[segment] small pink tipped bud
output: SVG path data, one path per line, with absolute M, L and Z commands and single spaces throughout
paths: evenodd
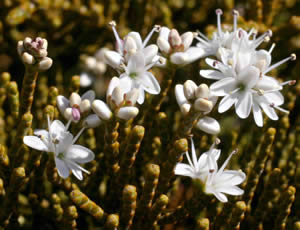
M 74 121 L 79 121 L 80 119 L 80 110 L 77 106 L 73 106 L 72 109 L 72 117 Z

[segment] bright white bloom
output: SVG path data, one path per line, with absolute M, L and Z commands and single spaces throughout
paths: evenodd
M 219 158 L 221 150 L 215 148 L 215 144 L 219 143 L 218 138 L 216 141 L 211 147 L 208 152 L 203 153 L 197 161 L 197 157 L 193 141 L 191 138 L 191 148 L 192 154 L 191 158 L 188 152 L 185 153 L 189 164 L 181 163 L 177 164 L 174 171 L 175 175 L 187 176 L 195 179 L 199 179 L 204 185 L 204 192 L 208 194 L 213 194 L 216 198 L 222 202 L 227 202 L 227 197 L 223 194 L 238 195 L 243 194 L 243 190 L 236 186 L 245 181 L 246 175 L 242 171 L 230 170 L 224 170 L 233 154 L 237 151 L 233 151 L 223 164 L 219 170 L 218 169 L 217 161 Z
M 207 114 L 210 112 L 217 101 L 217 97 L 212 95 L 211 94 L 209 89 L 206 84 L 200 84 L 198 87 L 192 80 L 187 80 L 184 85 L 178 84 L 175 86 L 175 93 L 176 99 L 182 113 L 185 115 L 189 113 L 192 107 L 197 111 L 203 112 L 203 114 Z M 218 122 L 213 118 L 206 116 L 199 120 L 196 127 L 205 132 L 211 134 L 218 134 L 220 131 L 220 126 Z
M 167 55 L 170 55 L 170 61 L 175 64 L 182 65 L 190 63 L 198 59 L 202 56 L 201 51 L 202 53 L 202 49 L 197 47 L 191 47 L 192 42 L 195 34 L 191 32 L 187 32 L 183 34 L 182 33 L 181 37 L 176 29 L 170 29 L 166 27 L 162 27 L 160 31 L 159 37 L 157 39 L 157 44 L 162 52 L 163 53 Z
M 128 120 L 133 118 L 139 113 L 139 109 L 134 106 L 139 96 L 139 90 L 135 88 L 125 94 L 121 87 L 121 82 L 119 78 L 113 77 L 108 87 L 106 96 L 107 104 L 100 100 L 95 100 L 92 105 L 93 110 L 100 118 L 104 120 L 108 120 L 115 114 L 119 118 L 124 120 Z
M 74 139 L 73 136 L 70 132 L 68 132 L 62 122 L 56 120 L 51 123 L 48 117 L 48 119 L 48 130 L 35 130 L 34 133 L 37 136 L 25 136 L 23 139 L 24 144 L 34 149 L 41 151 L 49 152 L 53 152 L 55 157 L 55 162 L 57 170 L 59 175 L 65 179 L 69 176 L 71 170 L 75 177 L 81 180 L 83 179 L 82 172 L 90 173 L 79 165 L 79 163 L 86 163 L 92 161 L 94 158 L 94 153 L 89 149 L 80 145 L 76 145 L 74 144 L 84 129 L 82 129 Z
M 219 170 L 217 166 L 215 169 L 210 169 L 207 177 L 205 183 L 205 192 L 209 194 L 213 194 L 219 201 L 223 202 L 227 202 L 228 200 L 225 194 L 234 195 L 236 196 L 241 195 L 245 192 L 236 185 L 238 185 L 242 183 L 246 178 L 246 174 L 241 171 L 233 170 L 224 170 L 233 154 L 235 154 L 236 150 L 230 154 L 230 155 L 223 164 Z
M 204 57 L 212 55 L 218 57 L 221 61 L 221 52 L 228 50 L 230 51 L 234 45 L 240 45 L 235 38 L 241 36 L 243 33 L 243 42 L 247 44 L 248 48 L 254 50 L 264 41 L 269 41 L 272 34 L 271 30 L 269 30 L 258 38 L 256 38 L 256 31 L 254 28 L 247 32 L 241 28 L 237 28 L 237 22 L 239 14 L 237 10 L 233 10 L 233 17 L 234 15 L 233 24 L 233 31 L 231 32 L 227 30 L 223 31 L 221 23 L 221 16 L 223 13 L 221 9 L 216 9 L 217 19 L 217 31 L 213 33 L 212 40 L 208 39 L 205 35 L 198 31 L 198 37 L 195 38 L 200 42 L 197 43 L 197 47 L 203 49 L 199 51 L 201 53 L 201 57 Z
M 57 105 L 61 113 L 67 120 L 71 120 L 77 123 L 80 119 L 82 114 L 87 112 L 91 109 L 91 105 L 93 101 L 95 98 L 95 92 L 91 90 L 89 90 L 80 97 L 77 93 L 72 93 L 69 100 L 65 97 L 61 95 L 60 94 L 57 98 Z
M 155 26 L 147 36 L 143 42 L 140 35 L 138 32 L 131 32 L 125 36 L 123 40 L 120 38 L 115 27 L 116 27 L 116 24 L 113 20 L 110 24 L 112 27 L 113 32 L 116 39 L 116 51 L 107 51 L 104 53 L 104 57 L 107 64 L 114 68 L 118 70 L 123 70 L 122 63 L 126 65 L 129 61 L 130 57 L 134 54 L 138 52 L 142 53 L 145 59 L 146 65 L 154 63 L 156 64 L 160 57 L 157 55 L 158 51 L 158 47 L 154 44 L 147 46 L 147 44 L 151 38 L 154 32 L 158 32 L 160 30 L 160 26 Z
M 190 157 L 189 153 L 185 152 L 188 162 L 188 164 L 184 163 L 177 163 L 174 171 L 175 175 L 188 176 L 194 179 L 200 179 L 203 181 L 206 179 L 209 172 L 209 170 L 213 170 L 217 167 L 216 163 L 219 158 L 221 151 L 221 150 L 215 148 L 215 145 L 219 143 L 219 142 L 218 138 L 216 141 L 211 147 L 208 152 L 204 152 L 199 158 L 197 161 L 197 157 L 193 139 L 191 139 L 191 150 L 192 156 Z
M 94 56 L 85 56 L 81 58 L 83 63 L 82 62 L 82 66 L 84 70 L 80 75 L 80 86 L 83 87 L 87 87 L 91 85 L 97 77 L 103 75 L 106 71 L 107 68 L 106 65 L 104 57 L 104 53 L 109 49 L 106 48 L 101 48 L 96 52 Z
M 145 91 L 151 94 L 155 95 L 160 93 L 160 86 L 158 82 L 152 73 L 148 71 L 155 63 L 146 64 L 146 59 L 143 53 L 139 52 L 130 57 L 127 66 L 124 66 L 125 71 L 126 72 L 120 75 L 120 86 L 125 93 L 127 93 L 131 90 L 135 88 L 139 90 L 139 96 L 137 100 L 138 103 L 141 104 L 144 102 L 145 96 Z
M 219 80 L 210 86 L 210 89 L 213 94 L 225 97 L 219 102 L 218 112 L 223 113 L 235 105 L 235 110 L 238 116 L 243 119 L 247 118 L 252 110 L 256 124 L 261 127 L 263 124 L 262 113 L 261 108 L 265 112 L 268 117 L 273 120 L 279 119 L 274 109 L 275 108 L 285 112 L 287 112 L 279 107 L 284 101 L 283 95 L 279 92 L 282 88 L 282 85 L 295 83 L 292 81 L 285 82 L 281 84 L 275 79 L 266 75 L 267 73 L 281 64 L 289 60 L 293 60 L 297 57 L 293 54 L 289 57 L 271 66 L 271 56 L 270 54 L 274 46 L 273 45 L 269 52 L 262 50 L 256 51 L 252 49 L 249 49 L 248 44 L 242 42 L 243 40 L 242 35 L 239 47 L 233 47 L 231 56 L 222 57 L 223 63 L 219 61 L 208 58 L 206 59 L 206 63 L 217 70 L 201 70 L 199 74 L 205 78 Z

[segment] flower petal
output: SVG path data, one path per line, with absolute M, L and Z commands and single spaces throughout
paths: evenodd
M 192 169 L 190 165 L 182 163 L 177 163 L 175 168 L 174 170 L 174 174 L 176 175 L 187 176 L 193 178 L 197 177 L 196 176 L 193 169 Z
M 219 190 L 218 188 L 218 192 L 220 192 L 232 195 L 241 195 L 245 192 L 243 190 L 236 186 L 222 186 Z
M 113 90 L 118 86 L 120 85 L 120 79 L 118 77 L 114 77 L 111 79 L 106 92 L 106 99 L 108 102 L 108 98 L 112 95 Z M 125 76 L 127 75 L 123 75 L 123 77 Z
M 79 163 L 85 163 L 89 162 L 93 160 L 95 156 L 93 152 L 89 149 L 83 146 L 79 145 L 71 145 L 67 150 L 65 154 L 65 156 L 66 158 L 76 162 Z
M 241 171 L 233 170 L 224 170 L 220 176 L 219 175 L 218 181 L 218 185 L 223 185 L 227 186 L 232 185 L 238 185 L 242 183 L 246 178 L 246 174 Z
M 127 67 L 128 74 L 134 73 L 136 74 L 140 73 L 141 75 L 144 71 L 145 67 L 145 58 L 142 52 L 137 52 L 139 53 L 134 54 L 131 56 L 130 56 Z
M 69 176 L 70 172 L 70 170 L 65 162 L 56 157 L 55 158 L 55 162 L 58 173 L 61 177 L 65 179 Z
M 92 104 L 92 108 L 95 113 L 102 119 L 104 120 L 108 120 L 112 117 L 112 113 L 110 109 L 107 105 L 107 104 L 100 100 L 94 100 L 94 102 Z
M 200 75 L 205 78 L 208 79 L 212 79 L 219 80 L 225 78 L 225 75 L 219 71 L 213 70 L 200 70 Z
M 144 48 L 143 51 L 145 59 L 145 64 L 147 65 L 153 62 L 154 57 L 157 55 L 158 51 L 158 47 L 156 45 L 152 44 L 153 45 L 150 45 Z
M 238 99 L 237 103 L 236 101 L 235 109 L 237 114 L 240 118 L 244 119 L 248 117 L 251 111 L 251 109 L 253 102 L 252 93 L 246 91 L 241 94 L 239 94 Z
M 254 119 L 256 124 L 258 125 L 256 126 L 262 127 L 263 125 L 263 117 L 262 112 L 258 104 L 257 103 L 253 103 L 253 109 L 252 107 Z
M 149 93 L 155 95 L 160 93 L 160 86 L 158 82 L 154 76 L 151 72 L 145 72 L 144 74 L 140 76 L 140 80 L 144 90 Z
M 137 32 L 130 32 L 129 34 L 128 32 L 127 38 L 129 37 L 133 38 L 134 42 L 135 41 L 137 48 L 137 49 L 141 49 L 142 47 L 142 40 L 140 34 Z
M 42 151 L 48 152 L 50 151 L 48 146 L 46 146 L 44 142 L 39 138 L 35 136 L 24 136 L 23 140 L 24 144 L 25 144 L 30 147 L 37 150 Z
M 278 116 L 275 111 L 274 108 L 271 107 L 270 104 L 268 104 L 263 102 L 261 103 L 260 104 L 260 105 L 263 110 L 268 117 L 272 120 L 278 120 Z
M 231 92 L 232 91 L 236 88 L 236 79 L 235 79 L 231 77 L 226 77 L 214 83 L 210 86 L 210 89 L 212 93 L 218 96 L 224 96 Z
M 230 94 L 226 96 L 223 98 L 222 99 L 219 104 L 218 111 L 220 113 L 221 113 L 225 112 L 231 108 L 233 104 L 235 104 L 237 100 L 236 93 L 232 94 Z
M 175 95 L 178 105 L 181 106 L 182 104 L 189 103 L 186 97 L 185 98 L 184 89 L 183 85 L 179 84 L 178 83 L 175 87 Z
M 137 100 L 138 104 L 143 104 L 144 102 L 145 96 L 145 92 L 143 88 L 139 88 L 139 96 Z
M 258 81 L 259 80 L 259 76 L 260 74 L 259 69 L 253 66 L 248 66 L 250 67 L 247 67 L 237 75 L 237 80 L 241 82 L 245 85 L 245 87 L 249 89 L 254 87 Z
M 95 98 L 95 92 L 92 90 L 90 90 L 86 92 L 81 96 L 81 99 L 82 101 L 86 99 L 90 101 L 92 104 L 92 102 Z
M 271 104 L 273 103 L 274 105 L 279 106 L 283 104 L 284 102 L 284 98 L 282 94 L 278 91 L 274 91 L 276 92 L 272 92 L 264 94 L 263 97 Z
M 66 97 L 59 95 L 59 97 L 58 95 L 56 99 L 57 103 L 57 106 L 59 110 L 62 113 L 60 114 L 64 114 L 65 109 L 70 106 L 69 101 Z
M 105 51 L 104 55 L 104 59 L 105 63 L 111 66 L 112 68 L 119 69 L 122 62 L 122 57 L 119 53 L 114 51 L 108 51 L 110 50 L 106 51 Z
M 133 82 L 131 78 L 125 73 L 123 74 L 121 74 L 120 77 L 119 85 L 123 91 L 124 93 L 128 93 L 133 87 Z

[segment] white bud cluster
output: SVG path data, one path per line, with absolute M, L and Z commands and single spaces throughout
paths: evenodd
M 48 53 L 47 50 L 48 44 L 47 40 L 39 37 L 32 39 L 28 37 L 26 37 L 23 41 L 19 41 L 17 47 L 17 49 L 18 53 L 22 60 L 25 65 L 29 65 L 36 66 L 39 71 L 44 71 L 48 69 L 52 66 L 52 62 L 53 62 L 51 58 L 47 57 Z

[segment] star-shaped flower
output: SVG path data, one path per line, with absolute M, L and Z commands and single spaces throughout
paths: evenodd
M 59 175 L 64 179 L 68 177 L 71 169 L 73 175 L 78 179 L 83 180 L 82 171 L 88 173 L 88 171 L 80 166 L 79 163 L 86 163 L 92 161 L 94 158 L 94 153 L 89 149 L 80 145 L 74 144 L 79 137 L 80 133 L 74 138 L 72 134 L 66 130 L 66 128 L 63 123 L 58 120 L 56 120 L 51 123 L 48 118 L 48 131 L 40 129 L 34 131 L 35 136 L 25 136 L 23 139 L 24 144 L 34 149 L 41 151 L 54 153 L 56 167 Z

